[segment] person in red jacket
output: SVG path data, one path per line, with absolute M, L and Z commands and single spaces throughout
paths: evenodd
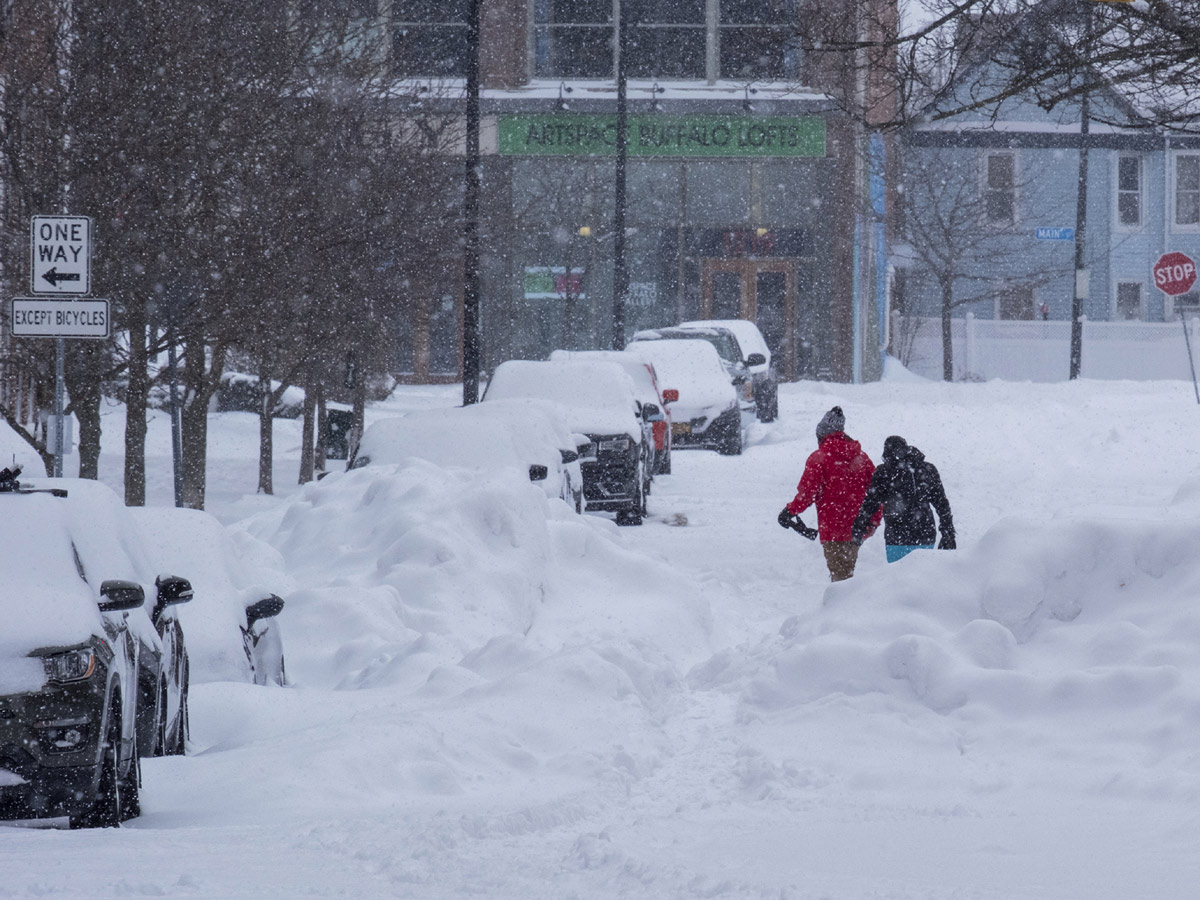
M 853 574 L 861 541 L 855 541 L 851 530 L 871 482 L 875 466 L 859 444 L 844 433 L 845 417 L 841 407 L 835 406 L 828 411 L 817 425 L 816 434 L 819 446 L 808 458 L 795 497 L 780 513 L 778 522 L 785 527 L 795 527 L 795 518 L 815 502 L 818 521 L 818 532 L 832 582 L 849 579 Z M 882 505 L 872 514 L 869 536 L 881 520 L 882 509 Z

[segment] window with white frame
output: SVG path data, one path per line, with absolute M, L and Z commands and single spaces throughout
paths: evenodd
M 654 77 L 700 79 L 705 76 L 706 52 L 706 0 L 624 0 L 628 47 L 627 73 L 633 77 Z
M 1119 321 L 1130 321 L 1143 319 L 1143 286 L 1140 282 L 1122 281 L 1117 283 L 1115 319 Z
M 467 23 L 469 11 L 469 0 L 393 0 L 393 58 L 396 72 L 401 75 L 462 77 L 466 74 L 468 54 Z
M 987 223 L 996 226 L 1010 226 L 1016 223 L 1015 173 L 1015 156 L 1011 153 L 990 153 L 984 157 L 984 210 Z
M 1142 156 L 1123 154 L 1118 157 L 1117 168 L 1117 211 L 1118 225 L 1133 229 L 1142 225 L 1142 193 L 1143 187 Z
M 1200 226 L 1200 154 L 1178 154 L 1175 159 L 1175 224 L 1181 226 Z

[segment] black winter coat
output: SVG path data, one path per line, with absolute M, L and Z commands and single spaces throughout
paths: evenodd
M 899 457 L 885 459 L 874 471 L 870 485 L 852 529 L 854 538 L 860 541 L 870 527 L 870 520 L 882 504 L 884 513 L 886 544 L 904 546 L 933 545 L 938 535 L 932 511 L 937 512 L 943 539 L 950 547 L 954 547 L 954 529 L 951 509 L 936 467 L 925 460 L 924 455 L 914 447 L 907 446 Z

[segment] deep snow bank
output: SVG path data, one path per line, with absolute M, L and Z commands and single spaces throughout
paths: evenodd
M 627 547 L 621 531 L 606 519 L 577 515 L 536 488 L 415 461 L 397 466 L 373 466 L 334 475 L 308 486 L 292 503 L 243 523 L 247 533 L 277 548 L 287 571 L 303 588 L 288 596 L 285 624 L 289 676 L 299 684 L 343 688 L 394 685 L 439 694 L 454 694 L 534 664 L 566 646 L 641 648 L 636 654 L 673 667 L 692 663 L 709 652 L 709 614 L 701 593 L 686 577 Z
M 863 713 L 875 708 L 912 717 L 919 707 L 953 722 L 961 740 L 990 739 L 998 732 L 1038 734 L 1038 741 L 1062 747 L 1092 743 L 1130 745 L 1155 765 L 1165 758 L 1195 770 L 1190 738 L 1200 720 L 1200 572 L 1200 522 L 1170 515 L 1166 521 L 1062 520 L 1047 526 L 1010 518 L 993 526 L 976 545 L 961 551 L 915 553 L 898 563 L 828 587 L 819 612 L 786 620 L 779 632 L 743 654 L 728 650 L 691 671 L 691 686 L 736 691 L 747 717 L 758 717 L 846 699 Z

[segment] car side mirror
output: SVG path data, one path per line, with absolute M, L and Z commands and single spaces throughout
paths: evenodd
M 664 403 L 671 403 L 679 401 L 679 392 L 675 389 L 668 389 L 663 391 L 662 392 L 662 398 Z
M 531 482 L 545 481 L 548 477 L 548 467 L 540 464 L 534 464 L 529 467 L 529 478 Z
M 662 421 L 664 417 L 662 410 L 655 404 L 649 403 L 645 403 L 642 407 L 642 416 L 645 421 L 650 422 Z
M 144 604 L 145 596 L 142 586 L 134 582 L 116 579 L 103 581 L 100 589 L 101 599 L 98 603 L 99 609 L 103 612 L 123 611 L 139 608 Z
M 275 594 L 270 594 L 260 600 L 246 607 L 247 628 L 253 627 L 254 623 L 262 619 L 274 617 L 280 613 L 284 607 L 284 600 Z
M 745 364 L 749 367 L 765 365 L 767 361 L 765 355 L 761 353 L 751 353 L 747 358 Z
M 157 606 L 163 606 L 186 602 L 193 599 L 194 593 L 191 583 L 183 577 L 171 575 L 161 575 L 156 579 L 157 597 Z

